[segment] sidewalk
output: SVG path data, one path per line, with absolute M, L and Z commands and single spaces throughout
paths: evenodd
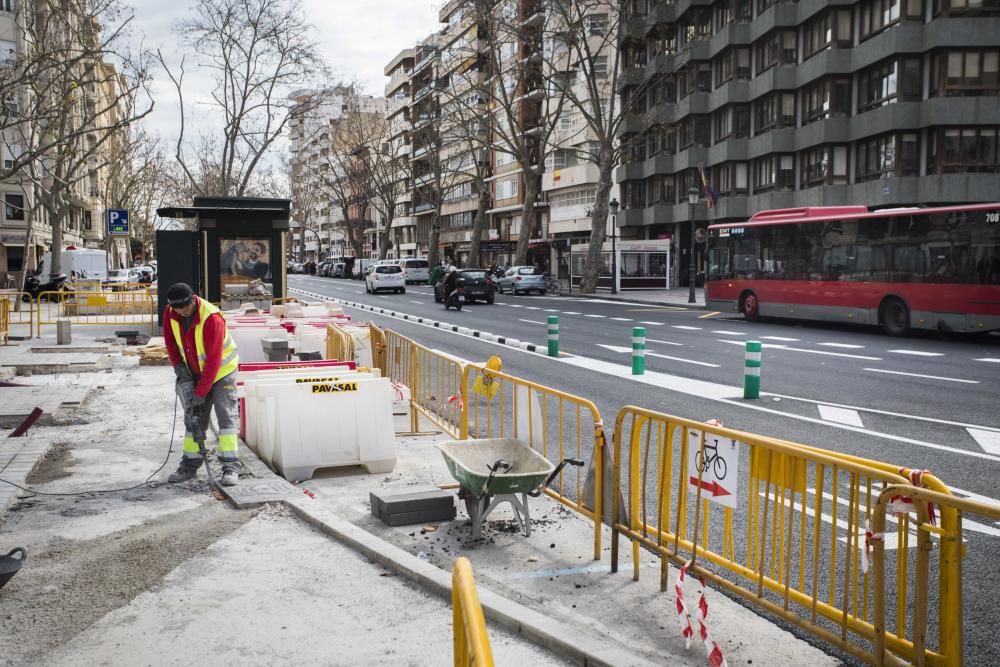
M 605 290 L 600 290 L 593 294 L 581 294 L 574 290 L 571 294 L 564 289 L 563 296 L 611 301 L 689 307 L 693 309 L 706 309 L 706 304 L 703 286 L 695 289 L 696 303 L 689 303 L 689 287 L 675 287 L 668 289 L 634 289 L 622 290 L 616 296 Z
M 452 481 L 434 444 L 444 439 L 440 434 L 397 438 L 398 463 L 392 474 L 366 475 L 359 467 L 330 470 L 294 489 L 265 469 L 245 447 L 240 488 L 287 489 L 284 502 L 240 510 L 210 497 L 203 472 L 188 484 L 162 484 L 177 463 L 182 426 L 171 394 L 173 376 L 169 367 L 137 367 L 135 358 L 110 353 L 109 372 L 17 378 L 40 388 L 67 381 L 87 384 L 93 389 L 80 406 L 62 405 L 53 424 L 34 426 L 30 442 L 45 443 L 46 459 L 31 463 L 26 481 L 39 490 L 58 493 L 136 485 L 163 463 L 173 428 L 173 451 L 152 486 L 106 495 L 23 498 L 0 517 L 0 554 L 21 545 L 29 551 L 28 565 L 0 591 L 4 632 L 0 634 L 0 664 L 205 664 L 442 665 L 451 664 L 450 566 L 459 554 L 472 561 L 497 665 L 704 665 L 706 657 L 700 643 L 685 651 L 671 594 L 658 591 L 658 560 L 644 553 L 642 580 L 632 582 L 627 548 L 618 574 L 609 574 L 609 536 L 605 530 L 602 561 L 592 561 L 593 524 L 546 497 L 531 500 L 533 534 L 526 539 L 513 528 L 510 510 L 502 505 L 484 526 L 484 540 L 474 543 L 462 503 L 455 521 L 434 525 L 391 528 L 371 517 L 368 492 L 377 489 L 412 490 Z M 710 625 L 730 664 L 833 665 L 838 661 L 712 590 Z M 74 331 L 74 344 L 107 335 L 96 328 Z M 0 347 L 0 366 L 26 351 Z M 0 454 L 12 450 L 0 439 Z

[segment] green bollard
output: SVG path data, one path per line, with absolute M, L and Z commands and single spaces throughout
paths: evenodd
M 746 341 L 745 347 L 744 399 L 759 399 L 760 391 L 760 378 L 762 354 L 762 343 L 759 341 Z
M 553 357 L 559 357 L 559 323 L 558 316 L 550 315 L 548 318 L 548 356 Z
M 645 336 L 646 332 L 644 327 L 634 327 L 632 330 L 632 375 L 643 375 L 645 368 L 645 353 L 646 349 Z

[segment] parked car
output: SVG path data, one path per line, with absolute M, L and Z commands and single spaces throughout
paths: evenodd
M 364 280 L 366 277 L 368 272 L 368 268 L 377 262 L 377 260 L 366 258 L 359 258 L 354 260 L 353 267 L 352 278 L 359 280 Z
M 346 267 L 345 263 L 341 262 L 337 262 L 332 264 L 329 274 L 331 278 L 341 278 L 345 277 L 345 271 Z
M 128 269 L 113 269 L 108 271 L 108 277 L 106 281 L 104 281 L 104 285 L 114 291 L 121 291 L 126 289 L 126 285 L 131 282 L 130 277 L 132 270 Z
M 375 294 L 383 290 L 390 290 L 401 294 L 405 293 L 405 281 L 400 267 L 392 264 L 378 264 L 372 266 L 366 277 L 366 291 Z
M 316 270 L 316 276 L 329 276 L 329 271 L 332 266 L 333 262 L 329 260 L 325 260 L 317 265 Z
M 536 291 L 540 294 L 545 294 L 547 289 L 544 273 L 538 268 L 531 266 L 516 266 L 510 268 L 499 281 L 499 292 L 509 291 L 516 295 L 526 292 Z
M 414 258 L 404 258 L 397 261 L 403 272 L 406 283 L 429 283 L 429 265 L 426 259 Z
M 494 290 L 492 281 L 486 269 L 459 269 L 459 276 L 464 282 L 464 293 L 466 302 L 478 301 L 484 301 L 488 304 L 494 304 Z M 434 285 L 434 301 L 440 303 L 444 301 L 445 295 L 444 281 Z

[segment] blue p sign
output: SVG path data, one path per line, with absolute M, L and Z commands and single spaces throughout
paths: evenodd
M 112 236 L 129 236 L 130 232 L 129 225 L 129 211 L 126 209 L 107 209 L 107 222 L 108 234 Z

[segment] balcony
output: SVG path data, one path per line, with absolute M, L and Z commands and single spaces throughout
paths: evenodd
M 521 27 L 527 29 L 538 29 L 544 24 L 545 18 L 545 11 L 539 6 L 538 6 L 530 10 L 531 14 L 521 22 Z

